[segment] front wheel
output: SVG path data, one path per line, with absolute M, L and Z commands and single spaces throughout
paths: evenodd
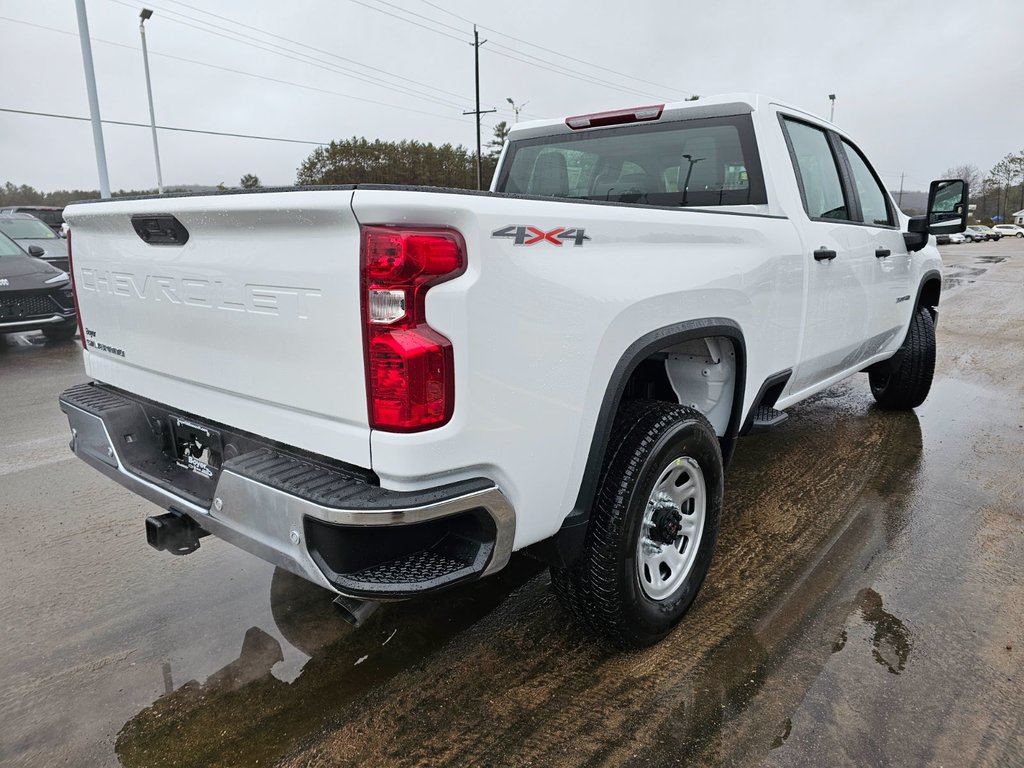
M 928 395 L 934 374 L 936 347 L 934 324 L 931 314 L 927 308 L 921 306 L 912 317 L 910 327 L 903 344 L 891 360 L 872 367 L 869 371 L 869 381 L 872 393 L 876 401 L 883 409 L 904 410 L 918 407 Z
M 708 571 L 718 531 L 723 495 L 723 462 L 716 433 L 703 415 L 691 408 L 659 402 L 640 401 L 624 405 L 616 421 L 580 560 L 568 568 L 552 568 L 552 582 L 561 603 L 584 627 L 625 649 L 650 646 L 665 637 L 689 609 Z

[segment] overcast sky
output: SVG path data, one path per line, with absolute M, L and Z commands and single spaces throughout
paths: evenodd
M 502 3 L 465 0 L 187 0 L 152 0 L 153 17 L 146 22 L 157 124 L 323 142 L 352 136 L 475 144 L 474 120 L 460 113 L 473 107 L 472 22 L 481 25 L 481 100 L 498 114 L 485 116 L 484 142 L 498 119 L 513 119 L 508 97 L 525 106 L 519 119 L 565 115 L 735 91 L 759 91 L 828 117 L 828 93 L 837 94 L 835 120 L 857 140 L 892 189 L 905 171 L 907 189 L 922 189 L 948 166 L 967 162 L 986 171 L 1007 152 L 1024 152 L 1024 2 L 1016 0 L 731 1 L 518 0 Z M 89 116 L 74 0 L 0 0 L 0 108 Z M 43 189 L 99 187 L 89 123 L 0 112 L 0 179 Z M 315 145 L 159 132 L 164 184 L 237 184 L 241 174 L 256 173 L 265 185 L 292 184 L 298 166 Z M 149 123 L 137 16 L 144 3 L 120 0 L 86 0 L 102 118 Z M 156 187 L 149 129 L 104 126 L 111 188 Z

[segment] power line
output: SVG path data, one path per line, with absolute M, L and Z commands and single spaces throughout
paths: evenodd
M 503 52 L 500 48 L 510 51 L 514 54 L 519 52 L 507 46 L 496 44 L 492 52 L 497 55 L 544 70 L 592 84 L 600 85 L 634 95 L 641 95 L 653 98 L 662 98 L 661 96 L 629 88 L 576 71 L 557 63 L 541 59 L 533 60 L 526 59 Z M 348 0 L 351 2 L 374 11 L 400 20 L 446 37 L 464 42 L 461 38 L 438 29 L 424 26 L 420 22 L 391 13 L 383 9 L 358 0 Z M 380 3 L 404 12 L 418 19 L 425 20 L 445 28 L 462 32 L 458 28 L 417 13 L 403 9 L 383 0 L 378 0 Z
M 411 24 L 416 24 L 421 28 L 463 43 L 466 42 L 462 38 L 452 34 L 428 27 L 424 27 L 416 22 L 389 12 L 359 0 L 351 0 L 349 1 L 374 11 Z M 436 21 L 432 22 L 449 29 L 454 29 L 461 34 L 461 31 L 454 27 Z
M 363 63 L 357 60 L 348 58 L 327 50 L 321 49 L 306 43 L 288 38 L 225 16 L 218 15 L 196 6 L 190 5 L 180 0 L 167 0 L 173 3 L 212 17 L 259 33 L 263 35 L 284 41 L 296 46 L 314 51 L 384 75 L 391 78 L 404 81 L 462 100 L 466 99 L 464 95 L 443 89 L 436 86 L 393 73 L 386 70 Z
M 150 50 L 150 55 L 188 63 L 266 81 L 326 94 L 423 115 L 463 123 L 460 118 L 388 103 L 299 83 L 196 60 Z M 0 21 L 6 21 L 25 25 L 77 38 L 77 33 L 22 20 L 0 16 Z M 90 37 L 94 42 L 135 51 L 142 50 L 136 46 Z
M 511 54 L 520 53 L 514 49 L 495 43 L 490 52 L 495 55 L 503 56 L 505 58 L 517 61 L 532 67 L 593 84 L 613 89 L 626 94 L 642 96 L 655 99 L 664 99 L 663 95 L 651 93 L 615 84 L 601 79 L 579 74 L 574 71 L 556 63 L 538 59 L 527 59 Z M 513 52 L 506 53 L 500 49 Z M 547 63 L 551 66 L 543 66 Z
M 570 60 L 588 66 L 655 87 L 688 95 L 695 95 L 691 92 L 677 87 L 661 84 L 638 77 L 598 64 L 575 57 L 531 42 L 483 25 L 477 25 L 487 31 L 529 46 Z M 428 0 L 419 0 L 425 4 L 467 23 L 472 24 L 473 22 Z
M 170 126 L 156 125 L 159 130 L 218 136 L 311 145 L 326 146 L 331 142 L 314 141 L 227 132 L 225 132 Z M 90 118 L 86 117 L 0 107 L 0 112 L 88 122 Z M 108 120 L 104 119 L 102 123 L 107 124 L 132 127 L 151 128 L 150 124 L 127 121 Z
M 438 105 L 453 107 L 460 107 L 461 105 L 448 99 L 421 94 L 404 86 L 391 83 L 374 76 L 361 73 L 276 44 L 267 42 L 243 33 L 236 32 L 187 15 L 153 6 L 157 10 L 166 15 L 166 21 L 226 39 L 294 61 L 390 90 L 400 94 Z M 123 0 L 111 0 L 111 2 L 134 9 L 137 5 Z M 207 26 L 200 26 L 173 17 L 180 16 Z M 463 98 L 456 94 L 455 98 Z

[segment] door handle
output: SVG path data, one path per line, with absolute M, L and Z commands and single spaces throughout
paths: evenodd
M 837 255 L 835 250 L 827 249 L 823 247 L 813 251 L 814 259 L 818 261 L 829 261 L 836 258 Z
M 888 249 L 884 249 L 880 248 L 875 250 L 875 258 L 885 258 L 891 255 L 891 251 Z

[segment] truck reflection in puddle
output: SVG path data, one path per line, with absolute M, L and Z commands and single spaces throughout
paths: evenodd
M 380 685 L 394 675 L 424 659 L 490 611 L 543 568 L 539 563 L 515 557 L 508 567 L 495 577 L 432 597 L 383 605 L 360 630 L 354 630 L 336 613 L 330 593 L 282 569 L 275 570 L 271 584 L 271 608 L 277 628 L 287 641 L 311 657 L 294 682 L 283 682 L 273 675 L 273 667 L 284 658 L 280 641 L 256 625 L 245 632 L 238 659 L 209 676 L 205 682 L 187 681 L 137 714 L 121 729 L 116 741 L 116 753 L 124 766 L 268 764 L 292 747 L 296 741 L 324 725 L 341 706 Z M 174 670 L 164 664 L 164 681 L 169 681 Z

